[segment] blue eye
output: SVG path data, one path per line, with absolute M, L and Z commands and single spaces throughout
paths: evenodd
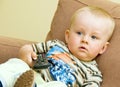
M 81 32 L 77 32 L 78 36 L 79 35 L 83 34 Z
M 97 37 L 95 36 L 91 36 L 92 39 L 97 39 Z

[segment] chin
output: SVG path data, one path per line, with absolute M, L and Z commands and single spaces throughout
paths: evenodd
M 83 57 L 82 56 L 78 58 L 79 60 L 87 62 L 91 61 L 93 60 L 87 59 L 89 58 Z

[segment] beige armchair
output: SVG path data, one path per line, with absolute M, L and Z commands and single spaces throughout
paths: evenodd
M 114 3 L 110 1 L 106 0 L 59 0 L 58 6 L 51 25 L 51 28 L 47 36 L 46 40 L 52 39 L 56 39 L 56 38 L 64 41 L 64 32 L 69 26 L 69 24 L 70 18 L 74 11 L 78 9 L 79 8 L 89 5 L 94 5 L 102 8 L 108 11 L 114 18 L 116 22 L 116 25 L 114 34 L 111 40 L 111 43 L 109 49 L 102 55 L 97 58 L 96 59 L 98 63 L 100 69 L 103 75 L 103 82 L 101 87 L 120 87 L 120 74 L 119 76 L 120 70 L 120 47 L 119 49 L 120 45 L 120 4 Z M 9 58 L 16 57 L 17 57 L 18 51 L 21 46 L 25 44 L 32 43 L 34 42 L 30 41 L 29 41 L 17 39 L 6 37 L 0 36 L 0 63 L 2 63 L 9 59 Z

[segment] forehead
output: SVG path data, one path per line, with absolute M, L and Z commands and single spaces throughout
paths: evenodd
M 72 24 L 77 26 L 80 27 L 81 25 L 84 26 L 95 29 L 100 29 L 107 30 L 108 28 L 108 24 L 109 24 L 108 20 L 102 17 L 99 17 L 90 13 L 91 12 L 81 12 L 83 13 L 76 14 L 76 16 L 73 21 L 72 23 L 74 23 Z
M 81 29 L 85 29 L 83 30 L 91 33 L 96 33 L 102 36 L 105 36 L 109 38 L 109 34 L 110 30 L 109 23 L 105 18 L 99 17 L 96 16 L 89 13 L 81 13 L 83 14 L 78 14 L 74 20 L 72 26 L 73 29 L 77 29 L 77 30 Z

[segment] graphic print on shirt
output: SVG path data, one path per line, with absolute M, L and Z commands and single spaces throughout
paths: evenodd
M 74 71 L 69 65 L 61 60 L 60 59 L 59 57 L 67 57 L 65 56 L 69 57 L 69 56 L 65 51 L 64 49 L 59 46 L 56 45 L 52 47 L 47 53 L 47 57 L 49 57 L 48 60 L 52 65 L 51 65 L 49 69 L 50 71 L 50 73 L 53 79 L 59 81 L 63 82 L 68 86 L 70 86 L 74 83 L 75 79 L 74 75 L 72 74 Z M 56 60 L 56 58 L 59 58 L 59 60 Z

